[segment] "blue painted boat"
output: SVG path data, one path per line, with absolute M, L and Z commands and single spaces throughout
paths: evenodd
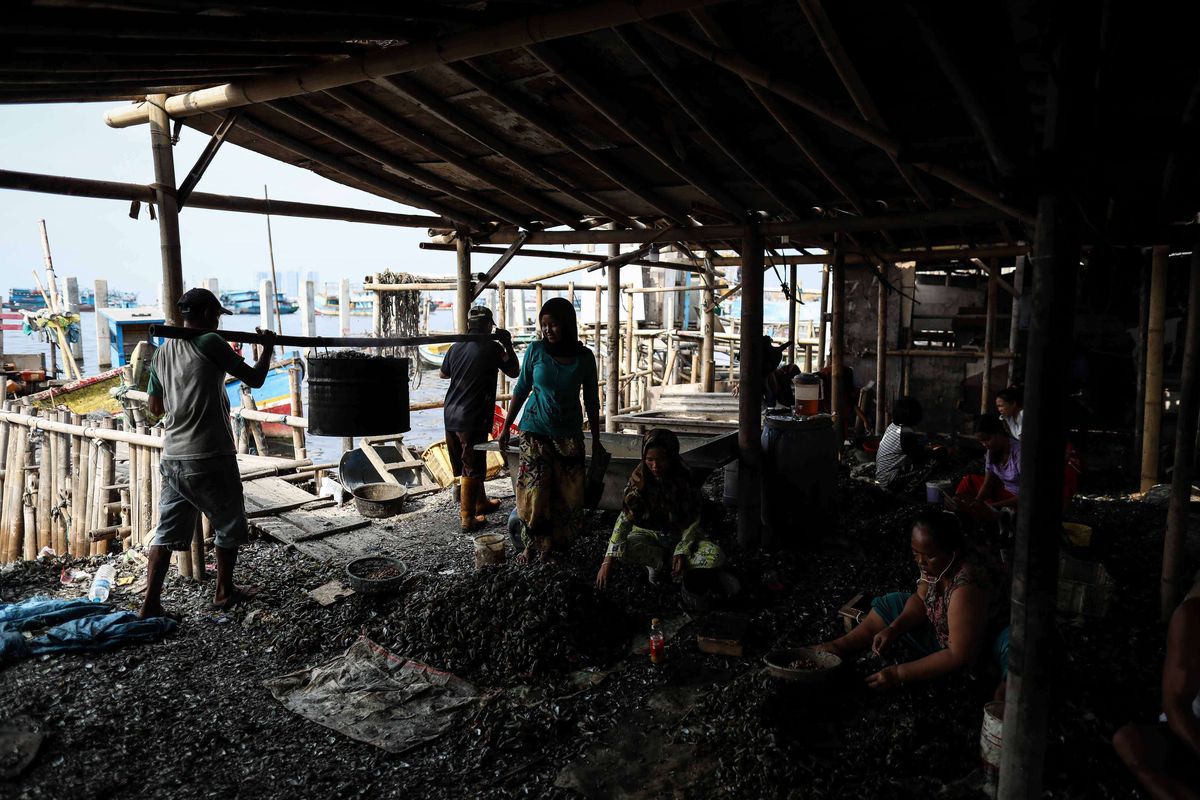
M 254 290 L 223 292 L 220 297 L 222 305 L 235 314 L 259 314 L 261 309 L 259 292 Z M 279 314 L 288 314 L 295 313 L 298 309 L 298 305 L 287 298 L 283 293 L 276 293 Z
M 273 362 L 262 387 L 250 390 L 256 409 L 266 412 L 284 414 L 292 414 L 288 369 L 296 363 L 303 368 L 303 361 L 297 356 Z M 228 376 L 225 385 L 231 408 L 240 408 L 242 381 Z M 291 428 L 281 423 L 263 423 L 263 431 L 266 436 L 274 438 L 291 438 Z
M 149 330 L 151 325 L 166 323 L 163 313 L 158 307 L 135 307 L 133 308 L 105 308 L 98 312 L 108 328 L 109 334 L 110 359 L 113 367 L 119 367 L 127 364 L 138 342 L 149 342 L 157 347 L 161 344 L 162 339 L 150 339 Z

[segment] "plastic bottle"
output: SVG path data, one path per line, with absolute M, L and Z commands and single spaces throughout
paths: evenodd
M 102 603 L 106 601 L 111 591 L 115 578 L 115 569 L 113 565 L 109 564 L 104 564 L 97 571 L 92 581 L 88 596 L 91 602 Z
M 652 663 L 657 664 L 662 663 L 664 656 L 664 638 L 659 619 L 655 617 L 652 621 L 649 636 L 649 654 Z

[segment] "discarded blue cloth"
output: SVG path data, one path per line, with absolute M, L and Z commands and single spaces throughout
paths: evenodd
M 0 605 L 0 664 L 47 653 L 110 650 L 124 645 L 154 642 L 178 628 L 176 621 L 166 617 L 139 619 L 135 613 L 128 611 L 113 611 L 111 607 L 82 600 L 56 600 L 45 598 L 33 598 L 16 604 Z M 53 626 L 40 635 L 27 640 L 21 632 L 47 626 Z
M 114 610 L 111 606 L 99 603 L 93 603 L 85 598 L 62 599 L 39 596 L 26 599 L 16 603 L 0 605 L 0 632 L 19 632 L 49 627 L 83 617 L 109 613 Z

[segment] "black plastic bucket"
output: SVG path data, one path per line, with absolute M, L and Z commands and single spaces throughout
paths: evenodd
M 409 430 L 408 359 L 396 357 L 368 357 L 358 358 L 313 356 L 308 361 L 308 433 L 315 435 L 346 437 L 398 434 Z

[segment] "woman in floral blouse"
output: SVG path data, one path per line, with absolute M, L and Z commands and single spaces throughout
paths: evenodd
M 1009 585 L 998 566 L 970 547 L 965 540 L 957 517 L 940 509 L 921 512 L 914 521 L 910 545 L 920 573 L 914 592 L 894 592 L 874 599 L 870 614 L 850 633 L 816 647 L 845 657 L 868 648 L 878 655 L 888 650 L 899 638 L 920 656 L 915 660 L 882 669 L 867 678 L 868 686 L 880 690 L 913 682 L 929 680 L 975 665 L 983 652 L 991 656 L 1002 678 L 1007 675 L 1009 607 Z

